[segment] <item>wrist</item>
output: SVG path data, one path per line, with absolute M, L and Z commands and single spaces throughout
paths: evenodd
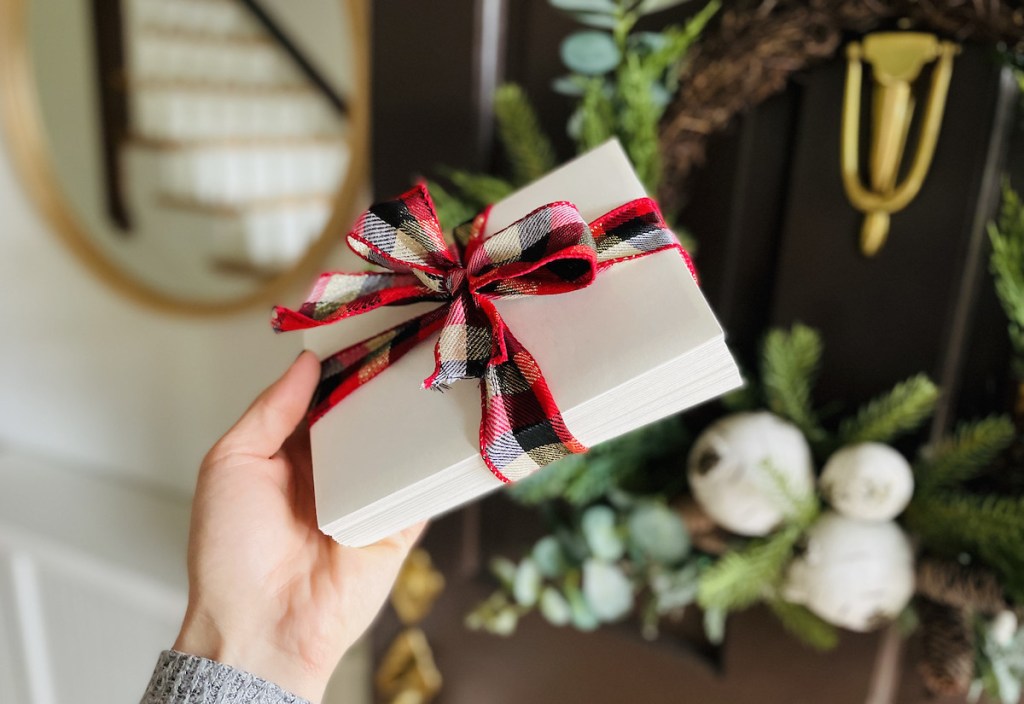
M 219 623 L 204 612 L 190 605 L 177 638 L 173 646 L 175 651 L 208 659 L 255 675 L 315 704 L 321 700 L 333 667 L 324 672 L 315 665 L 304 660 L 301 654 L 287 651 L 261 637 L 258 631 L 235 624 L 231 625 Z

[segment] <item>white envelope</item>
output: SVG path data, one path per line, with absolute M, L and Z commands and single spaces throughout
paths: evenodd
M 497 301 L 496 306 L 510 329 L 535 358 L 571 432 L 589 447 L 725 393 L 743 382 L 724 341 L 724 335 L 679 253 L 671 250 L 621 262 L 601 272 L 590 287 L 565 294 Z M 317 513 L 320 529 L 345 545 L 363 546 L 502 487 L 479 455 L 480 392 L 477 380 L 461 380 L 444 393 L 422 389 L 422 382 L 432 371 L 435 336 L 422 342 L 392 366 L 351 394 L 313 425 L 311 436 Z M 509 225 L 537 207 L 559 199 L 573 202 L 588 221 L 646 194 L 618 141 L 611 141 L 570 162 L 494 205 L 485 237 Z M 429 303 L 379 309 L 304 333 L 305 346 L 322 358 L 437 306 Z

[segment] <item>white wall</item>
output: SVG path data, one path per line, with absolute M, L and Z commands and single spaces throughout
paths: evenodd
M 0 444 L 36 449 L 95 468 L 190 492 L 197 465 L 210 444 L 224 431 L 258 391 L 277 376 L 300 349 L 298 337 L 276 336 L 269 329 L 267 309 L 214 318 L 180 317 L 154 311 L 123 298 L 72 255 L 36 211 L 13 170 L 5 133 L 0 139 L 0 302 L 3 312 L 0 327 Z M 295 303 L 306 289 L 304 283 L 284 302 Z

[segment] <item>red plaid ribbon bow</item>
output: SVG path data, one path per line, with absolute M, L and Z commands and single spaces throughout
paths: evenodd
M 481 456 L 493 473 L 504 482 L 515 481 L 564 456 L 587 450 L 568 430 L 535 359 L 512 334 L 494 306 L 493 299 L 570 292 L 590 285 L 599 271 L 617 262 L 677 247 L 692 272 L 690 260 L 664 222 L 655 202 L 646 198 L 633 201 L 588 224 L 570 202 L 555 202 L 541 207 L 485 240 L 483 234 L 489 208 L 455 232 L 465 247 L 448 247 L 426 187 L 420 184 L 396 200 L 376 204 L 360 217 L 347 239 L 349 245 L 360 257 L 391 271 L 322 274 L 306 302 L 297 311 L 276 307 L 272 325 L 279 332 L 325 325 L 387 305 L 434 301 L 444 305 L 338 352 L 323 361 L 321 379 L 308 416 L 312 424 L 358 387 L 375 377 L 421 341 L 440 331 L 435 348 L 435 370 L 424 382 L 425 388 L 443 388 L 460 379 L 481 378 L 482 416 L 480 431 Z

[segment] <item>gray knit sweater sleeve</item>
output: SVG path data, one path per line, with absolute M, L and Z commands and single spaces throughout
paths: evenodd
M 140 704 L 309 704 L 309 702 L 285 691 L 276 685 L 254 675 L 208 659 L 167 649 L 161 654 L 146 692 Z

